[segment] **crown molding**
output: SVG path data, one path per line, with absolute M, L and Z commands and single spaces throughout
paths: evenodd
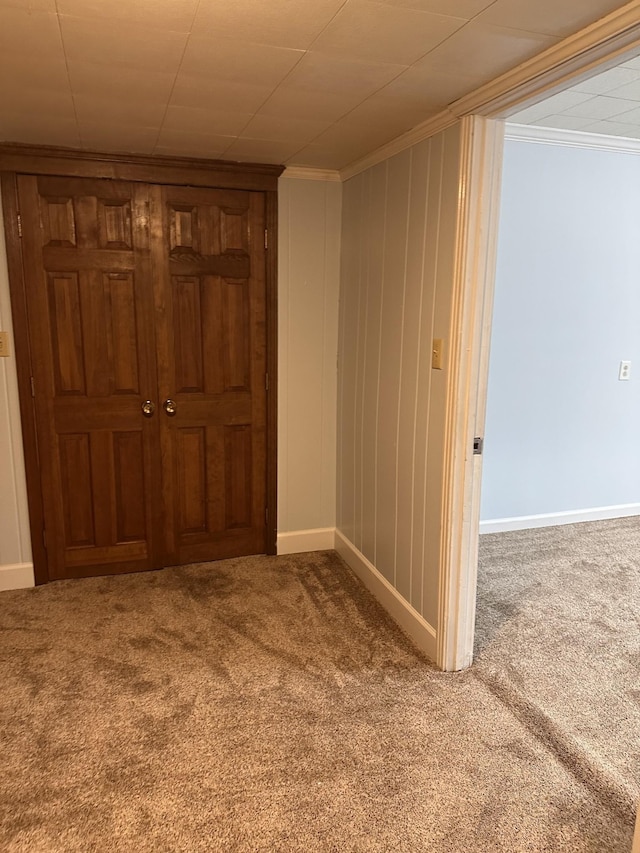
M 570 130 L 506 123 L 505 128 L 505 140 L 511 140 L 538 144 L 577 148 L 603 150 L 621 153 L 640 155 L 640 139 L 628 138 Z
M 640 0 L 632 0 L 629 3 L 486 84 L 450 104 L 446 109 L 376 150 L 340 170 L 340 178 L 344 181 L 423 140 L 443 131 L 467 115 L 477 115 L 493 118 L 505 118 L 510 114 L 567 88 L 570 82 L 576 83 L 592 69 L 604 70 L 637 53 L 640 43 Z
M 326 170 L 317 168 L 301 166 L 288 166 L 280 177 L 287 178 L 321 181 L 340 182 L 341 178 L 340 172 L 336 170 Z

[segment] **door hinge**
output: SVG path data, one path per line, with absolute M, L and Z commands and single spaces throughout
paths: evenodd
M 46 531 L 43 527 L 42 536 L 44 549 L 45 548 L 46 550 L 47 546 L 47 542 Z
M 483 452 L 484 440 L 482 437 L 474 437 L 473 444 L 473 455 L 482 455 Z
M 265 525 L 268 526 L 269 520 L 269 515 L 268 508 L 265 508 Z
M 266 228 L 264 231 L 264 248 L 267 249 L 268 249 L 268 231 Z
M 268 391 L 269 391 L 269 373 L 265 374 L 265 390 Z
M 22 220 L 21 215 L 19 212 L 17 215 L 17 222 L 18 238 L 22 238 L 23 234 L 22 229 Z
M 30 378 L 31 396 L 35 398 L 35 386 L 34 377 L 32 376 Z

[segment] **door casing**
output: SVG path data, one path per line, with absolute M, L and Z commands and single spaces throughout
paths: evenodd
M 2 197 L 23 441 L 31 539 L 36 584 L 46 583 L 49 578 L 35 416 L 32 391 L 32 362 L 21 245 L 21 226 L 16 177 L 21 174 L 114 179 L 155 184 L 261 191 L 265 194 L 267 372 L 269 377 L 267 400 L 267 514 L 266 537 L 268 555 L 276 553 L 277 509 L 277 181 L 284 167 L 279 165 L 234 163 L 186 158 L 127 156 L 13 144 L 0 146 L 0 192 Z

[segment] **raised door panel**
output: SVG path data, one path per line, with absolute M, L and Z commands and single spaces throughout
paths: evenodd
M 156 300 L 159 356 L 160 398 L 174 400 L 176 413 L 171 416 L 161 413 L 166 515 L 166 548 L 180 562 L 265 552 L 266 467 L 266 361 L 264 217 L 264 196 L 256 193 L 165 187 L 155 202 L 164 219 L 164 237 L 153 250 L 158 267 Z
M 66 577 L 149 568 L 162 562 L 158 499 L 160 456 L 157 426 L 142 415 L 142 401 L 155 398 L 157 391 L 153 329 L 153 298 L 149 245 L 148 191 L 145 186 L 102 180 L 20 177 L 19 190 L 23 219 L 26 290 L 30 316 L 42 472 L 46 533 L 51 577 Z

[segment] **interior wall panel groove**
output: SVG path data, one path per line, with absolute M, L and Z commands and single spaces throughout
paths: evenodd
M 455 251 L 460 153 L 459 125 L 402 152 L 347 181 L 344 186 L 340 320 L 338 443 L 338 529 L 424 619 L 437 629 L 445 409 L 448 370 L 431 370 L 432 339 L 443 338 L 446 350 L 451 336 L 453 263 Z

